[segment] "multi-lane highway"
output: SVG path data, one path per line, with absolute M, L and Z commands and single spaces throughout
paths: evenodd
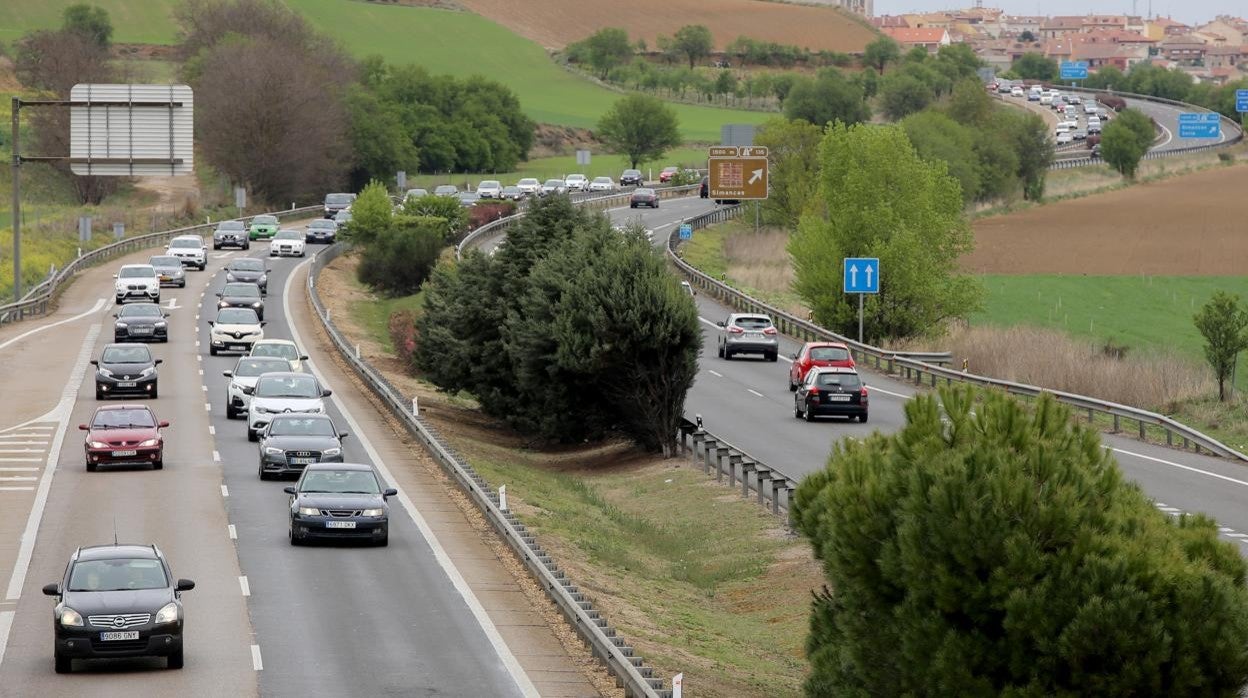
M 0 584 L 8 584 L 0 611 L 0 695 L 327 695 L 596 695 L 498 559 L 337 366 L 316 331 L 302 290 L 308 259 L 271 260 L 265 334 L 294 341 L 312 356 L 308 368 L 336 391 L 326 409 L 348 438 L 343 445 L 346 461 L 370 463 L 400 495 L 392 499 L 389 547 L 344 546 L 291 547 L 287 540 L 287 501 L 282 482 L 258 480 L 256 445 L 247 441 L 244 421 L 225 418 L 225 370 L 234 367 L 235 356 L 209 356 L 206 322 L 214 316 L 223 263 L 240 255 L 265 256 L 264 245 L 248 252 L 213 253 L 207 272 L 189 272 L 187 289 L 164 289 L 162 302 L 170 311 L 170 342 L 151 347 L 161 359 L 159 399 L 147 401 L 161 420 L 169 420 L 163 470 L 112 468 L 86 473 L 78 424 L 87 421 L 97 405 L 88 361 L 112 338 L 110 267 L 85 273 L 62 300 L 62 311 L 44 323 L 0 333 L 0 357 L 11 368 L 0 413 Z M 112 543 L 114 531 L 122 542 L 155 543 L 166 553 L 175 575 L 198 583 L 186 596 L 185 669 L 169 672 L 158 659 L 81 664 L 73 675 L 52 673 L 52 601 L 39 588 L 60 579 L 69 555 L 80 545 Z
M 913 386 L 870 371 L 863 371 L 871 399 L 870 422 L 863 424 L 837 419 L 809 423 L 793 418 L 793 398 L 787 387 L 788 356 L 799 348 L 798 343 L 784 337 L 780 361 L 773 363 L 755 357 L 717 358 L 714 351 L 717 330 L 714 323 L 725 318 L 731 310 L 700 294 L 697 299 L 704 332 L 704 346 L 696 381 L 686 401 L 686 415 L 700 414 L 708 430 L 795 479 L 823 466 L 833 443 L 845 437 L 861 438 L 875 430 L 892 433 L 904 424 L 904 405 L 917 392 Z M 1248 555 L 1248 468 L 1225 460 L 1194 454 L 1107 434 L 1102 440 L 1113 452 L 1127 477 L 1135 481 L 1167 511 L 1202 512 L 1219 520 L 1226 538 L 1241 541 Z M 670 229 L 682 220 L 713 209 L 713 202 L 691 198 L 665 202 L 662 210 L 641 212 L 624 208 L 607 212 L 617 221 L 640 218 L 646 226 L 656 230 L 655 247 L 665 246 Z

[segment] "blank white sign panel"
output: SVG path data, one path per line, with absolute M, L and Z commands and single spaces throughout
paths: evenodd
M 71 89 L 70 100 L 85 105 L 71 106 L 71 170 L 78 175 L 129 176 L 170 175 L 191 174 L 193 167 L 193 96 L 190 86 L 178 85 L 77 84 Z

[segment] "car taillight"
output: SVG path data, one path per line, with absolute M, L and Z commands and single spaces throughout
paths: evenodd
M 865 403 L 868 399 L 868 392 L 867 387 L 863 386 L 860 391 L 860 401 Z
M 808 394 L 811 395 L 818 395 L 820 391 L 818 387 L 817 386 L 813 386 L 809 389 Z
M 765 329 L 764 328 L 763 333 L 767 335 L 777 335 L 777 330 L 773 327 L 769 327 Z
M 736 326 L 731 326 L 727 328 L 729 333 L 734 334 L 741 334 L 745 331 L 741 328 Z

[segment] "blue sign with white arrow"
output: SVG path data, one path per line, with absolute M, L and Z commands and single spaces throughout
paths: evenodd
M 1236 92 L 1236 111 L 1240 113 L 1248 112 L 1248 89 L 1238 89 Z
M 692 237 L 692 226 L 689 224 L 681 224 L 679 227 L 679 240 L 690 240 Z
M 1063 61 L 1060 67 L 1060 79 L 1065 80 L 1083 80 L 1088 78 L 1088 63 L 1085 61 Z
M 1219 114 L 1211 112 L 1203 113 L 1179 113 L 1179 137 L 1194 139 L 1217 139 L 1221 136 Z
M 844 258 L 844 293 L 879 294 L 879 258 Z

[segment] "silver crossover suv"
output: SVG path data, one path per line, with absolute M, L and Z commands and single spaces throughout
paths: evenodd
M 734 354 L 745 353 L 762 354 L 766 360 L 774 362 L 778 359 L 779 341 L 778 333 L 770 317 L 766 315 L 733 313 L 725 321 L 719 322 L 718 351 L 719 358 L 731 359 Z

